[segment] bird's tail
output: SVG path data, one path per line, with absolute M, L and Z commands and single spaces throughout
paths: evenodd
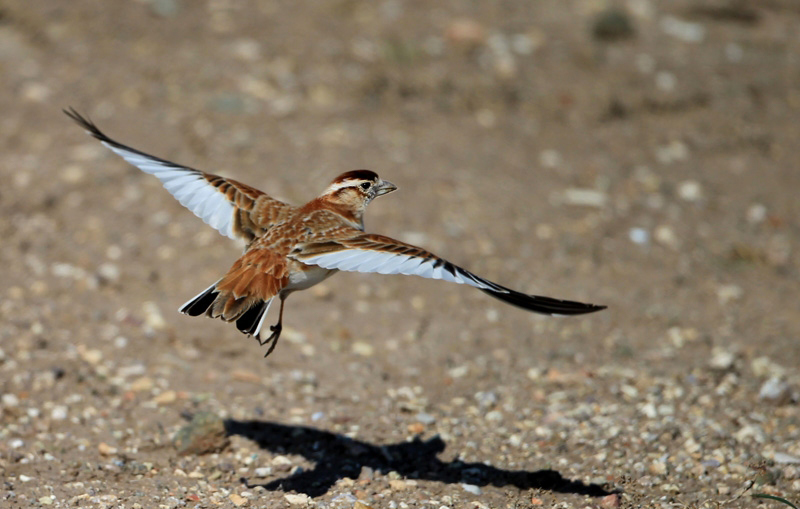
M 237 298 L 232 291 L 225 291 L 218 288 L 223 279 L 215 283 L 183 305 L 178 311 L 191 316 L 199 316 L 203 314 L 213 318 L 219 318 L 227 322 L 235 321 L 237 329 L 246 334 L 257 336 L 262 328 L 263 323 L 273 299 L 264 299 L 254 296 L 241 296 Z

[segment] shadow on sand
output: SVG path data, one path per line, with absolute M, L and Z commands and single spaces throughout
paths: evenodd
M 298 454 L 317 465 L 312 469 L 261 485 L 268 490 L 296 491 L 314 497 L 325 494 L 338 480 L 345 477 L 358 478 L 363 466 L 384 473 L 395 471 L 405 478 L 436 481 L 446 483 L 466 483 L 481 486 L 514 486 L 520 489 L 540 488 L 556 492 L 596 496 L 604 496 L 612 493 L 601 486 L 567 479 L 555 470 L 513 471 L 500 469 L 480 463 L 466 463 L 459 461 L 443 462 L 436 456 L 447 448 L 445 442 L 437 436 L 425 441 L 420 440 L 384 445 L 376 445 L 352 439 L 345 436 L 304 426 L 291 426 L 269 422 L 226 420 L 225 426 L 228 436 L 237 435 L 256 441 L 262 449 L 281 454 Z M 248 487 L 259 486 L 244 479 Z

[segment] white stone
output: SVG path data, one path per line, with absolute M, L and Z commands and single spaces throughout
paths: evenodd
M 678 187 L 678 194 L 680 198 L 686 201 L 693 202 L 699 201 L 703 196 L 702 186 L 697 181 L 691 180 L 686 180 L 688 181 L 681 182 Z
M 648 231 L 646 229 L 638 227 L 634 227 L 629 230 L 629 239 L 634 243 L 638 245 L 645 245 L 649 243 L 650 236 Z
M 51 418 L 55 420 L 63 420 L 67 418 L 68 410 L 67 406 L 61 405 L 56 405 L 52 410 L 51 414 Z
M 690 43 L 700 43 L 705 39 L 706 31 L 705 26 L 699 23 L 691 22 L 667 15 L 660 20 L 660 27 L 664 33 L 682 41 Z
M 285 494 L 284 497 L 287 502 L 292 505 L 307 505 L 311 503 L 312 499 L 308 495 L 304 494 Z
M 15 407 L 19 405 L 19 400 L 15 394 L 7 393 L 2 395 L 2 402 L 3 406 L 8 407 Z

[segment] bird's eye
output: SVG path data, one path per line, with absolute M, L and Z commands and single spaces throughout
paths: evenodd
M 368 191 L 370 188 L 372 184 L 368 182 L 363 182 L 365 183 L 360 184 L 360 188 L 364 191 Z

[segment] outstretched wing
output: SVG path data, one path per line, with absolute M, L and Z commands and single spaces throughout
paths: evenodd
M 208 224 L 230 239 L 245 239 L 248 243 L 261 234 L 283 215 L 294 207 L 277 200 L 258 190 L 240 182 L 187 167 L 150 155 L 122 144 L 108 137 L 93 123 L 71 108 L 63 111 L 91 135 L 128 162 L 146 173 L 156 176 L 167 190 L 182 204 Z
M 305 264 L 317 265 L 327 269 L 373 273 L 413 275 L 473 286 L 494 297 L 510 304 L 533 312 L 552 315 L 576 315 L 594 312 L 607 308 L 602 306 L 521 293 L 480 277 L 421 248 L 379 235 L 362 233 L 345 238 L 301 245 L 291 252 L 289 256 Z

